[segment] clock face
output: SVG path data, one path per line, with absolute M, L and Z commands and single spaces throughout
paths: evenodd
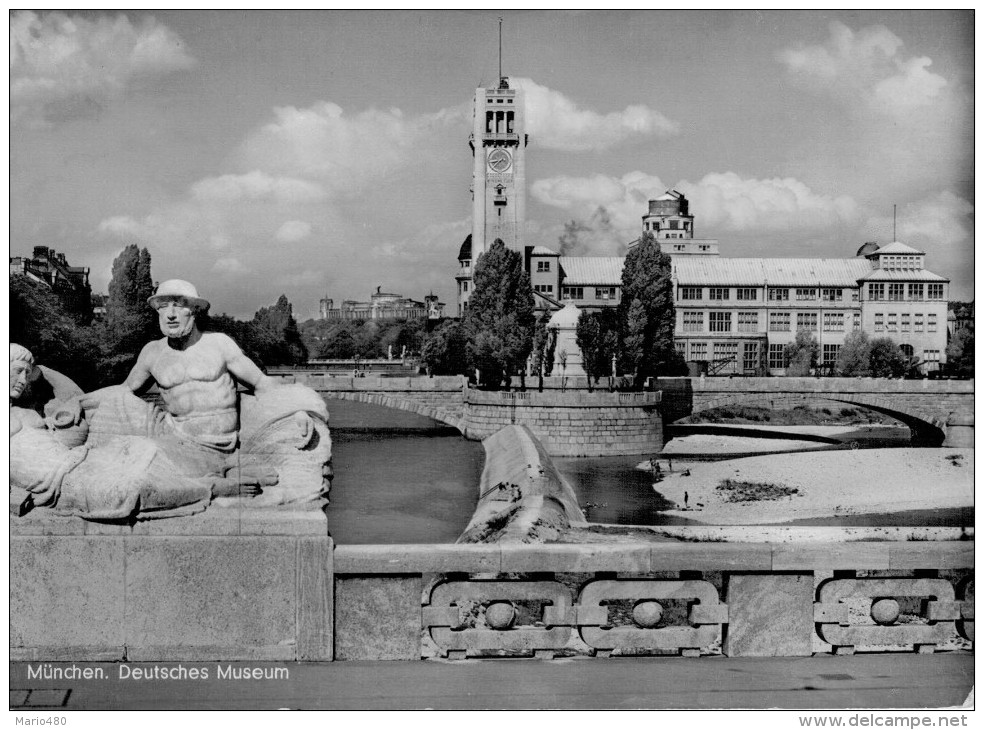
M 489 168 L 492 172 L 501 173 L 507 171 L 511 166 L 511 156 L 508 151 L 497 147 L 490 152 L 487 159 Z

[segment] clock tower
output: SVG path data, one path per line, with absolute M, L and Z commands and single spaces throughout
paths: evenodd
M 472 187 L 473 209 L 470 260 L 463 264 L 458 276 L 459 312 L 463 312 L 471 289 L 471 269 L 478 259 L 496 239 L 501 239 L 508 248 L 522 252 L 524 244 L 526 191 L 525 154 L 526 145 L 524 96 L 522 90 L 510 88 L 508 78 L 502 76 L 497 87 L 477 89 L 475 93 L 473 128 L 469 141 L 474 160 Z

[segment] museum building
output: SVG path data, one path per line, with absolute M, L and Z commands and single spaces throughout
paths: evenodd
M 722 258 L 717 240 L 695 237 L 695 218 L 684 195 L 672 190 L 650 201 L 642 222 L 642 234 L 651 233 L 671 260 L 676 313 L 675 346 L 695 371 L 714 375 L 785 375 L 785 348 L 802 330 L 813 334 L 819 345 L 821 366 L 832 367 L 848 333 L 859 331 L 893 339 L 908 356 L 919 358 L 921 372 L 938 370 L 946 358 L 949 279 L 925 269 L 925 253 L 897 241 L 882 246 L 866 242 L 851 258 Z M 496 238 L 523 254 L 539 309 L 557 309 L 570 304 L 587 311 L 619 305 L 624 257 L 565 256 L 543 245 L 525 245 L 525 135 L 522 91 L 509 89 L 505 76 L 497 88 L 476 90 L 474 130 L 469 140 L 475 160 L 472 187 L 474 212 L 472 232 L 459 247 L 457 281 L 459 318 L 465 313 L 472 284 L 472 265 Z

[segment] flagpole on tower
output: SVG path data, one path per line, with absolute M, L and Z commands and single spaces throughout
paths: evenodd
M 498 72 L 500 83 L 502 78 L 502 27 L 503 17 L 498 17 L 499 25 L 499 56 L 498 54 L 499 64 L 498 63 L 499 74 Z

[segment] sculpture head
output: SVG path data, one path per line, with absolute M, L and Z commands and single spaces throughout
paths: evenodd
M 32 353 L 21 345 L 10 343 L 10 371 L 9 394 L 12 401 L 22 398 L 29 391 L 31 382 L 34 378 L 35 372 L 34 358 Z
M 199 296 L 196 287 L 187 281 L 174 279 L 161 283 L 154 295 L 148 298 L 148 303 L 158 312 L 160 329 L 167 338 L 185 338 L 195 330 L 195 318 L 198 313 L 206 312 L 211 304 Z

